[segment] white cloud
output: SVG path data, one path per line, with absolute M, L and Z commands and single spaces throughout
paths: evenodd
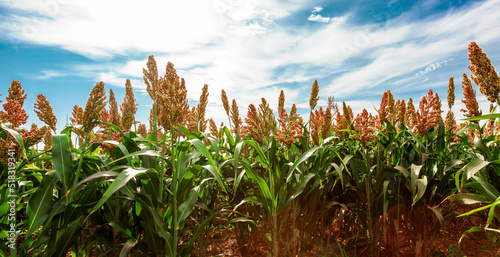
M 445 65 L 447 65 L 449 60 L 443 60 L 445 61 L 437 62 L 433 63 L 426 66 L 422 69 L 412 75 L 412 76 L 401 79 L 396 81 L 391 84 L 395 85 L 401 85 L 405 84 L 422 76 L 430 72 L 440 68 L 444 66 Z M 449 59 L 453 61 L 453 58 Z
M 343 19 L 342 17 L 325 17 L 320 14 L 317 14 L 323 10 L 323 7 L 321 6 L 315 6 L 311 12 L 311 14 L 308 18 L 307 20 L 309 21 L 325 23 L 336 21 L 339 21 Z
M 322 6 L 315 6 L 314 8 L 313 6 L 313 11 L 311 12 L 316 13 L 320 12 L 324 9 L 323 8 Z
M 306 104 L 312 80 L 335 76 L 330 82 L 320 85 L 322 98 L 334 94 L 338 100 L 354 96 L 358 92 L 376 86 L 392 78 L 417 74 L 421 77 L 445 64 L 440 61 L 446 60 L 456 53 L 466 55 L 466 48 L 469 41 L 476 40 L 481 45 L 498 42 L 500 31 L 500 16 L 492 10 L 500 10 L 500 2 L 492 0 L 469 5 L 462 9 L 456 9 L 443 16 L 409 23 L 405 18 L 407 12 L 383 25 L 371 24 L 363 26 L 351 24 L 352 13 L 346 13 L 341 17 L 324 17 L 318 13 L 324 10 L 322 6 L 314 6 L 308 20 L 326 23 L 314 29 L 287 26 L 278 22 L 301 10 L 311 10 L 311 6 L 298 0 L 286 1 L 203 0 L 164 2 L 149 0 L 139 3 L 115 0 L 107 1 L 71 1 L 53 0 L 46 2 L 34 0 L 3 0 L 0 4 L 23 12 L 14 12 L 6 22 L 0 24 L 0 33 L 21 41 L 60 47 L 99 60 L 113 60 L 113 56 L 126 57 L 130 52 L 144 53 L 154 53 L 160 73 L 164 72 L 167 61 L 173 62 L 180 75 L 185 78 L 188 86 L 188 97 L 192 100 L 198 100 L 204 82 L 209 84 L 209 113 L 225 120 L 225 113 L 220 107 L 220 90 L 225 89 L 229 97 L 237 99 L 242 115 L 246 114 L 246 107 L 250 103 L 258 103 L 263 95 L 275 109 L 278 95 L 283 83 L 294 84 L 294 89 L 286 88 L 287 103 Z M 97 80 L 102 80 L 109 85 L 123 86 L 126 78 L 132 78 L 134 87 L 143 89 L 142 70 L 147 60 L 146 54 L 143 59 L 116 62 L 112 61 L 96 66 L 75 66 L 68 69 Z M 64 74 L 48 71 L 39 78 L 48 78 Z M 298 67 L 290 70 L 289 65 Z M 278 74 L 277 69 L 285 70 Z
M 500 17 L 490 10 L 500 8 L 500 1 L 488 1 L 481 4 L 477 4 L 465 9 L 461 9 L 442 18 L 435 20 L 427 20 L 411 23 L 404 23 L 398 24 L 397 19 L 384 27 L 371 29 L 363 34 L 367 40 L 367 44 L 356 44 L 355 40 L 351 41 L 352 52 L 351 57 L 363 53 L 372 58 L 369 62 L 352 71 L 344 74 L 332 80 L 326 91 L 345 97 L 351 96 L 364 89 L 374 87 L 385 81 L 408 73 L 438 60 L 446 59 L 459 52 L 466 56 L 466 48 L 470 41 L 478 41 L 482 45 L 491 43 L 498 39 L 500 34 L 500 28 L 494 25 L 500 23 Z
M 331 18 L 329 17 L 324 17 L 319 14 L 311 14 L 308 18 L 309 21 L 322 22 L 323 22 L 325 23 L 330 22 Z
M 41 70 L 42 74 L 34 77 L 37 79 L 44 80 L 53 78 L 58 77 L 62 77 L 66 76 L 71 75 L 71 74 L 64 72 L 63 72 L 56 70 Z

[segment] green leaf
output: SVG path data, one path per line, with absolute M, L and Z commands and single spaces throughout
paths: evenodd
M 456 134 L 458 136 L 470 130 L 475 129 L 479 130 L 480 129 L 479 125 L 472 123 L 474 124 L 470 124 L 463 128 L 459 130 Z
M 128 240 L 127 241 L 124 245 L 120 252 L 120 253 L 119 257 L 127 257 L 130 251 L 137 243 L 138 242 L 137 239 L 133 238 L 132 238 Z
M 113 161 L 108 163 L 108 167 L 110 165 L 118 162 L 125 159 L 129 159 L 130 157 L 137 156 L 152 156 L 157 157 L 164 158 L 164 156 L 160 154 L 155 151 L 151 150 L 145 150 L 141 151 L 137 151 L 128 155 L 118 158 Z
M 94 207 L 89 215 L 89 216 L 92 214 L 104 204 L 114 193 L 127 184 L 129 180 L 133 178 L 137 175 L 145 172 L 149 170 L 145 169 L 140 169 L 128 168 L 124 170 L 115 178 L 115 179 L 105 192 L 103 196 L 99 201 Z
M 210 165 L 205 165 L 201 167 L 203 167 L 211 173 L 222 188 L 224 191 L 225 192 L 227 193 L 227 191 L 225 187 L 218 169 Z
M 192 189 L 187 198 L 178 208 L 177 210 L 178 216 L 177 224 L 177 228 L 182 228 L 181 224 L 185 222 L 189 215 L 191 213 L 196 202 L 197 201 L 199 192 L 198 191 L 198 187 Z
M 167 240 L 173 239 L 172 238 L 171 234 L 167 231 L 167 226 L 160 215 L 159 215 L 157 210 L 148 205 L 144 202 L 140 203 L 145 206 L 144 210 L 150 211 L 149 212 L 153 218 L 154 224 L 155 224 L 156 232 L 162 237 Z
M 445 224 L 444 217 L 443 217 L 440 209 L 439 206 L 437 206 L 431 207 L 427 205 L 427 208 L 434 212 L 435 215 L 440 223 L 441 227 L 444 228 Z
M 190 143 L 207 158 L 211 167 L 207 166 L 208 165 L 202 166 L 202 167 L 208 170 L 215 178 L 223 190 L 227 193 L 227 190 L 222 180 L 222 175 L 221 175 L 219 170 L 210 153 L 205 145 L 201 140 L 197 139 L 188 140 L 189 144 Z
M 464 203 L 462 204 L 471 205 L 481 203 L 485 203 L 489 201 L 484 197 L 480 195 L 470 193 L 466 193 L 464 194 L 452 195 L 447 198 L 457 201 Z
M 73 165 L 69 142 L 68 137 L 64 134 L 57 135 L 52 135 L 52 142 L 53 146 L 52 151 L 52 161 L 55 169 L 59 177 L 63 183 L 63 188 L 64 192 L 68 191 L 72 184 L 74 174 L 73 169 Z
M 205 227 L 209 224 L 211 220 L 220 215 L 227 212 L 231 212 L 233 211 L 225 210 L 221 210 L 223 211 L 216 212 L 214 213 L 203 221 L 198 227 L 196 231 L 191 237 L 189 241 L 182 249 L 191 247 L 192 244 L 198 239 L 199 235 L 205 231 Z
M 112 227 L 114 231 L 118 232 L 124 236 L 125 236 L 128 238 L 132 238 L 133 236 L 131 231 L 127 228 L 120 222 L 116 221 L 112 221 L 109 223 L 111 227 Z
M 428 181 L 427 177 L 425 176 L 422 178 L 417 180 L 417 193 L 414 199 L 413 204 L 414 204 L 419 200 L 420 200 L 425 193 L 427 187 Z
M 254 141 L 250 140 L 245 140 L 244 143 L 250 145 L 257 153 L 263 167 L 265 169 L 269 168 L 270 164 L 268 159 L 266 155 L 264 153 L 262 149 L 258 143 Z
M 313 147 L 300 156 L 290 169 L 289 173 L 286 180 L 288 184 L 288 181 L 289 183 L 292 176 L 294 170 L 302 163 L 312 156 L 320 147 Z M 302 174 L 302 172 L 300 171 L 298 172 Z
M 117 172 L 111 171 L 103 171 L 101 172 L 95 173 L 87 177 L 79 182 L 75 187 L 76 188 L 87 182 L 98 178 L 109 177 L 117 176 L 121 173 Z
M 228 127 L 226 125 L 223 129 L 229 144 L 231 150 L 232 148 L 233 150 L 235 143 L 235 141 Z
M 2 126 L 3 129 L 13 136 L 18 144 L 21 148 L 22 149 L 24 149 L 24 146 L 22 136 L 15 130 L 8 128 Z
M 473 227 L 462 234 L 461 238 L 460 238 L 458 243 L 458 247 L 460 247 L 460 244 L 462 240 L 467 234 L 475 232 L 484 232 L 485 230 L 485 228 L 479 227 Z
M 495 207 L 500 205 L 500 196 L 496 201 L 490 204 L 474 209 L 466 213 L 464 213 L 458 216 L 458 217 L 467 216 L 480 211 L 485 210 L 489 208 L 495 208 Z
M 53 179 L 55 174 L 51 172 L 47 172 L 42 180 L 40 187 L 36 191 L 29 200 L 27 209 L 28 223 L 28 235 L 31 235 L 36 229 L 42 225 L 49 216 L 53 206 L 53 202 L 52 197 L 54 186 Z
M 487 198 L 488 200 L 493 201 L 499 197 L 500 197 L 500 193 L 497 188 L 490 183 L 489 183 L 487 179 L 482 176 L 477 176 L 473 179 L 478 182 L 472 182 L 467 184 L 466 186 L 469 187 L 476 189 L 479 194 Z
M 275 211 L 276 204 L 274 201 L 268 185 L 266 184 L 265 180 L 255 174 L 252 169 L 248 162 L 244 161 L 241 161 L 241 163 L 245 169 L 248 176 L 251 179 L 258 184 L 258 187 L 264 200 L 262 203 L 267 210 L 269 214 L 273 215 Z
M 294 199 L 301 194 L 302 194 L 305 188 L 305 187 L 309 181 L 311 179 L 317 175 L 313 173 L 309 173 L 304 177 L 303 177 L 296 188 L 294 193 L 291 197 L 291 199 Z
M 80 224 L 83 220 L 82 216 L 81 215 L 78 219 L 68 224 L 68 226 L 62 229 L 62 232 L 60 232 L 60 236 L 57 239 L 57 243 L 55 247 L 56 251 L 55 252 L 52 256 L 61 257 L 65 257 L 70 247 L 72 247 L 77 238 L 80 236 L 81 225 Z
M 490 163 L 487 161 L 480 160 L 478 159 L 474 159 L 476 160 L 472 160 L 466 167 L 464 167 L 466 173 L 466 177 L 468 181 L 471 177 L 472 177 L 479 171 L 483 168 L 487 166 Z
M 411 180 L 412 186 L 416 186 L 417 180 L 419 178 L 420 172 L 422 168 L 422 165 L 418 165 L 412 164 L 411 167 L 411 172 L 410 177 L 411 175 Z
M 494 113 L 492 114 L 488 114 L 480 116 L 478 116 L 470 118 L 463 119 L 461 120 L 472 121 L 484 120 L 495 119 L 500 118 L 500 114 L 498 113 Z

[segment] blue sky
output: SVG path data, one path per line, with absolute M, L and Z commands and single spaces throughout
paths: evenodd
M 264 96 L 275 110 L 280 89 L 285 89 L 287 107 L 295 103 L 307 118 L 310 87 L 316 78 L 320 86 L 320 106 L 325 106 L 328 96 L 334 95 L 336 101 L 347 101 L 357 114 L 364 108 L 373 112 L 385 90 L 390 90 L 396 98 L 413 98 L 416 103 L 430 89 L 439 92 L 444 107 L 449 76 L 455 77 L 457 99 L 461 98 L 462 73 L 470 74 L 467 47 L 471 41 L 476 41 L 490 57 L 494 66 L 500 67 L 500 1 L 420 0 L 363 1 L 341 0 L 322 1 L 276 0 L 228 0 L 144 1 L 60 0 L 0 0 L 0 93 L 5 97 L 12 80 L 19 80 L 29 96 L 25 106 L 30 116 L 29 123 L 40 123 L 32 109 L 37 94 L 43 93 L 51 103 L 58 119 L 58 130 L 62 129 L 75 104 L 85 106 L 88 94 L 96 82 L 105 81 L 108 92 L 111 87 L 121 105 L 126 78 L 131 79 L 139 108 L 136 119 L 146 123 L 151 103 L 142 79 L 142 70 L 150 53 L 155 55 L 160 72 L 164 72 L 167 61 L 174 63 L 179 75 L 185 78 L 191 105 L 196 104 L 204 83 L 209 84 L 208 116 L 219 122 L 227 120 L 220 98 L 220 89 L 225 89 L 230 99 L 235 98 L 244 116 L 249 103 L 259 103 Z M 481 108 L 487 112 L 489 104 L 477 89 Z M 459 117 L 460 104 L 457 100 L 453 111 Z

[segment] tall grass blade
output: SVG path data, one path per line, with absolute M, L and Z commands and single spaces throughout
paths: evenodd
M 67 192 L 71 186 L 73 179 L 74 174 L 73 169 L 73 163 L 72 159 L 71 150 L 69 143 L 68 137 L 64 134 L 60 135 L 52 135 L 52 142 L 53 146 L 52 151 L 52 161 L 55 169 L 59 177 L 63 183 L 63 188 L 64 192 Z

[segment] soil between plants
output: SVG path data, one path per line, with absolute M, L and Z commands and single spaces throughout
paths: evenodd
M 259 242 L 254 242 L 254 249 L 241 253 L 238 247 L 236 236 L 228 230 L 223 230 L 210 239 L 206 251 L 205 256 L 224 256 L 247 257 L 265 257 L 269 256 L 270 248 L 268 242 L 260 239 Z M 455 218 L 445 224 L 445 228 L 441 230 L 434 242 L 433 251 L 432 256 L 453 256 L 448 254 L 448 249 L 450 245 L 457 244 L 463 233 L 469 229 L 476 226 L 480 227 L 485 225 L 484 221 L 477 217 L 467 217 L 463 218 Z M 480 232 L 470 233 L 464 237 L 459 248 L 466 257 L 500 257 L 500 249 L 497 247 L 489 247 L 490 242 L 484 233 Z M 398 254 L 391 253 L 383 248 L 380 252 L 378 256 L 391 256 L 410 257 L 416 255 L 408 244 L 410 235 L 402 228 L 399 232 L 401 240 Z M 316 247 L 303 256 L 342 256 L 340 248 L 335 244 L 328 248 L 333 251 L 328 253 L 322 252 Z M 358 248 L 356 252 L 356 256 L 369 256 L 368 249 Z M 354 256 L 354 250 L 346 248 L 348 256 Z M 342 242 L 342 238 L 337 239 Z M 335 234 L 336 231 L 330 231 Z

